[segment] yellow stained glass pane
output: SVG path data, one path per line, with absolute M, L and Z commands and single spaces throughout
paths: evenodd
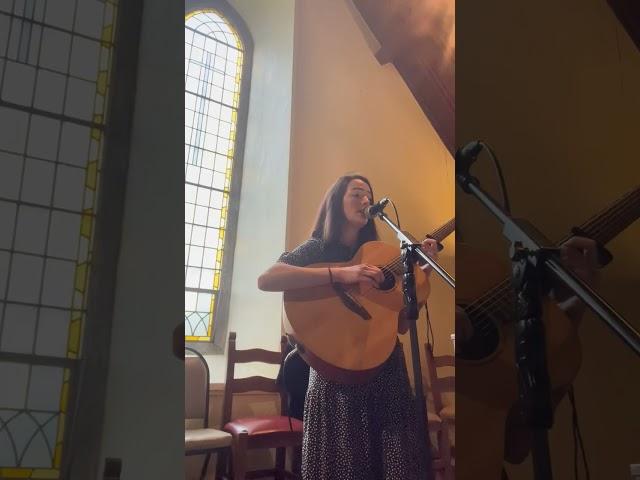
M 112 42 L 113 38 L 113 27 L 112 25 L 108 25 L 103 28 L 101 39 L 102 45 L 108 48 L 110 42 Z
M 187 342 L 194 342 L 209 341 L 210 339 L 210 335 L 208 336 L 192 336 L 187 335 L 186 334 L 185 339 Z
M 59 470 L 55 469 L 56 470 L 42 469 L 34 469 L 31 478 L 34 479 L 58 479 L 60 474 Z
M 107 91 L 108 81 L 108 72 L 104 70 L 103 70 L 99 72 L 97 82 L 97 93 L 100 95 L 106 95 Z
M 82 323 L 82 318 L 80 314 L 76 315 L 72 315 L 72 317 L 69 328 L 68 341 L 68 352 L 67 354 L 68 358 L 76 358 L 79 352 L 81 335 Z
M 97 183 L 98 171 L 97 164 L 98 162 L 94 160 L 89 162 L 87 166 L 86 173 L 86 187 L 94 191 L 97 187 Z
M 83 263 L 76 266 L 75 283 L 75 290 L 80 291 L 78 292 L 84 293 L 86 284 L 87 276 L 87 263 Z
M 59 470 L 54 470 L 34 469 L 33 473 L 31 478 L 36 479 L 55 479 L 59 478 L 60 473 Z
M 67 382 L 63 382 L 61 393 L 60 406 L 61 411 L 65 411 L 66 407 L 68 403 L 68 398 L 69 390 L 68 392 L 69 385 Z
M 210 319 L 208 327 L 207 334 L 210 338 L 213 332 L 214 320 L 214 313 L 213 315 L 215 304 L 215 297 L 216 296 L 212 295 L 210 305 L 210 313 L 211 311 Z
M 91 214 L 93 212 L 89 209 L 85 209 L 82 215 L 81 224 L 80 235 L 86 238 L 91 238 L 92 229 L 93 225 L 93 218 Z
M 227 209 L 226 207 L 222 209 L 221 213 L 220 224 L 222 228 L 224 228 L 226 227 L 227 215 Z
M 32 469 L 16 468 L 0 468 L 0 478 L 31 478 L 32 473 Z

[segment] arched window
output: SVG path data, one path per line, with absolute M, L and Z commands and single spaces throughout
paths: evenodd
M 221 8 L 200 9 L 189 12 L 185 20 L 185 341 L 211 342 L 227 318 L 242 169 L 242 154 L 248 96 L 248 83 L 250 55 L 246 39 L 229 19 L 233 14 L 227 6 L 224 13 Z

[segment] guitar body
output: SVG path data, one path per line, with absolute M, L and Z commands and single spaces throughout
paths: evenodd
M 456 400 L 459 419 L 456 424 L 463 426 L 457 439 L 456 451 L 465 461 L 460 463 L 456 471 L 456 479 L 476 479 L 499 480 L 505 453 L 505 427 L 509 412 L 518 400 L 518 380 L 515 362 L 514 323 L 513 319 L 507 322 L 493 321 L 496 332 L 493 351 L 482 358 L 456 358 Z M 570 385 L 577 375 L 581 362 L 581 352 L 576 325 L 550 300 L 545 300 L 543 306 L 548 368 L 552 391 L 562 391 Z M 457 283 L 456 294 L 456 304 L 463 306 L 480 297 L 510 274 L 509 265 L 491 258 L 486 253 L 464 244 L 456 244 L 456 268 L 458 278 L 464 279 Z M 508 444 L 512 439 L 506 438 Z
M 285 331 L 295 341 L 302 356 L 308 364 L 330 380 L 342 383 L 364 383 L 375 375 L 382 364 L 388 359 L 396 345 L 399 312 L 404 308 L 401 275 L 389 274 L 385 283 L 381 289 L 356 285 L 342 285 L 344 289 L 372 318 L 367 319 L 346 305 L 331 285 L 297 289 L 284 292 L 284 303 L 286 315 L 284 322 Z M 389 264 L 398 258 L 399 249 L 379 241 L 365 243 L 349 262 L 309 265 L 318 268 L 351 266 L 366 263 L 381 267 Z M 420 268 L 415 268 L 416 290 L 419 304 L 424 303 L 431 289 L 426 275 Z

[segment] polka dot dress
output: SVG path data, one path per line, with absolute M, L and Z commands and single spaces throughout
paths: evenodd
M 397 346 L 391 357 L 387 361 L 379 375 L 370 382 L 363 385 L 343 385 L 328 381 L 311 368 L 305 405 L 304 422 L 302 475 L 304 480 L 415 480 L 419 479 L 415 408 L 408 380 L 401 347 Z
M 423 468 L 416 439 L 416 417 L 414 399 L 408 379 L 402 348 L 399 343 L 377 376 L 366 384 L 352 385 L 337 384 L 326 379 L 310 368 L 309 383 L 304 404 L 302 471 L 303 480 L 418 480 L 424 477 Z M 285 252 L 278 261 L 302 267 L 314 263 L 347 261 L 355 252 L 342 245 L 329 245 L 319 239 L 312 238 L 291 252 Z

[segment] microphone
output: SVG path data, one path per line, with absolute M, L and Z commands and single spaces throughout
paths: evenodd
M 471 193 L 469 185 L 471 184 L 478 185 L 477 179 L 470 175 L 470 166 L 476 161 L 479 154 L 485 146 L 479 141 L 472 141 L 457 150 L 455 154 L 455 168 L 456 178 L 462 189 L 467 193 Z
M 465 145 L 465 146 L 458 149 L 455 155 L 456 164 L 467 169 L 477 158 L 477 157 L 484 147 L 480 141 L 472 141 Z
M 389 202 L 389 199 L 385 197 L 376 203 L 372 205 L 365 208 L 363 212 L 365 216 L 369 219 L 373 219 L 380 213 L 381 213 Z

